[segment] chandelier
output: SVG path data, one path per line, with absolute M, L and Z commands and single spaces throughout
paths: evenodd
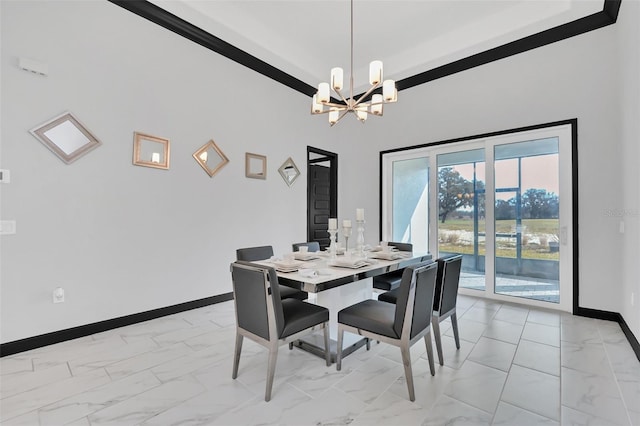
M 353 55 L 353 0 L 351 0 L 351 53 L 349 89 L 349 99 L 345 98 L 342 93 L 344 78 L 343 68 L 337 67 L 331 69 L 330 83 L 323 82 L 319 84 L 317 93 L 313 95 L 311 114 L 328 114 L 330 126 L 334 125 L 350 112 L 355 114 L 356 118 L 364 124 L 369 114 L 377 116 L 383 116 L 383 104 L 397 102 L 397 91 L 394 80 L 383 80 L 383 65 L 381 61 L 375 60 L 370 63 L 369 70 L 369 82 L 371 87 L 357 99 L 354 98 Z M 332 89 L 341 102 L 333 102 L 331 95 Z M 367 98 L 382 85 L 382 94 L 377 93 Z

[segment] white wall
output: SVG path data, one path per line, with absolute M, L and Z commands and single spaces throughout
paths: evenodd
M 623 289 L 621 294 L 620 311 L 636 337 L 640 339 L 640 278 L 640 264 L 638 260 L 640 256 L 640 175 L 638 165 L 640 161 L 640 16 L 640 1 L 622 1 L 620 15 L 617 24 L 620 62 L 618 76 L 620 98 L 621 135 L 620 142 L 622 153 L 622 195 L 615 207 L 622 215 L 611 220 L 624 222 L 625 232 L 623 236 L 623 273 L 622 277 Z M 631 304 L 632 294 L 634 298 L 634 305 Z
M 323 147 L 322 136 L 330 134 L 326 126 L 309 115 L 309 98 L 105 1 L 39 2 L 2 1 L 2 138 L 0 168 L 11 170 L 11 184 L 2 184 L 2 218 L 17 220 L 17 235 L 1 236 L 1 342 L 6 342 L 231 291 L 229 268 L 237 247 L 272 243 L 278 254 L 290 249 L 291 242 L 306 240 L 306 145 Z M 73 112 L 104 144 L 71 165 L 65 165 L 27 131 L 66 110 Z M 171 169 L 167 171 L 131 165 L 134 130 L 171 139 Z M 230 159 L 230 163 L 211 179 L 192 158 L 192 153 L 213 138 Z M 268 156 L 267 181 L 246 178 L 244 167 L 245 151 Z M 276 170 L 290 155 L 304 174 L 289 189 Z M 18 69 L 17 57 L 32 58 L 49 64 L 49 75 L 45 78 Z M 66 289 L 66 303 L 52 304 L 52 290 L 59 285 Z
M 278 253 L 289 249 L 289 243 L 306 238 L 306 145 L 339 153 L 339 217 L 355 219 L 355 207 L 365 207 L 367 222 L 366 242 L 375 242 L 378 238 L 379 150 L 393 148 L 578 117 L 579 136 L 580 306 L 618 312 L 635 320 L 635 333 L 640 334 L 636 312 L 623 304 L 635 284 L 638 298 L 636 257 L 621 258 L 621 246 L 634 248 L 632 234 L 618 233 L 619 219 L 605 217 L 605 209 L 620 207 L 627 187 L 620 184 L 624 177 L 637 179 L 635 161 L 616 151 L 619 146 L 632 153 L 639 136 L 630 119 L 621 130 L 621 109 L 634 105 L 632 96 L 621 104 L 621 87 L 615 76 L 624 53 L 616 48 L 639 20 L 625 16 L 625 1 L 621 10 L 621 23 L 400 92 L 400 101 L 363 126 L 350 117 L 330 129 L 323 117 L 310 117 L 308 98 L 107 2 L 30 2 L 2 1 L 2 78 L 0 167 L 12 171 L 12 183 L 1 186 L 2 219 L 17 219 L 18 234 L 1 237 L 1 343 L 231 291 L 228 268 L 237 247 L 272 243 Z M 67 167 L 27 132 L 30 128 L 66 110 L 74 112 L 102 141 L 104 145 Z M 145 132 L 172 139 L 171 171 L 131 166 L 133 131 Z M 232 162 L 211 180 L 190 157 L 193 152 L 213 137 Z M 244 152 L 268 155 L 268 179 L 263 181 L 244 178 Z M 304 173 L 291 189 L 277 175 L 277 167 L 290 155 Z M 49 63 L 49 77 L 39 77 L 17 69 L 17 58 L 23 55 Z M 65 304 L 51 304 L 51 291 L 59 284 L 68 291 Z M 628 73 L 623 78 L 637 85 L 637 74 Z M 638 47 L 637 42 L 624 44 L 624 52 Z M 628 227 L 637 226 L 637 218 L 629 218 Z

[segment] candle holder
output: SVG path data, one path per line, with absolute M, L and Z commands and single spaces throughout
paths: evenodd
M 337 229 L 328 229 L 328 231 L 330 238 L 330 244 L 329 248 L 330 254 L 332 258 L 335 258 L 337 254 L 336 239 Z
M 343 232 L 345 240 L 345 253 L 348 253 L 349 247 L 348 242 L 350 237 L 352 233 L 352 227 L 350 226 L 343 226 Z
M 364 248 L 364 230 L 365 220 L 356 220 L 357 224 L 357 244 L 356 248 L 357 252 L 360 256 L 365 257 Z

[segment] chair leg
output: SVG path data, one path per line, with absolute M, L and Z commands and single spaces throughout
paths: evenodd
M 324 334 L 325 354 L 326 364 L 328 367 L 331 366 L 330 346 L 329 333 L 329 323 L 327 322 L 328 323 L 324 323 Z
M 271 398 L 271 394 L 274 378 L 276 364 L 278 351 L 278 346 L 276 342 L 269 348 L 268 365 L 267 378 L 265 396 L 265 401 L 268 402 Z
M 290 342 L 289 345 L 289 350 L 292 350 L 294 345 L 294 342 Z
M 243 340 L 243 336 L 237 332 L 236 337 L 236 341 L 234 355 L 234 361 L 233 365 L 232 378 L 235 379 L 237 378 L 238 369 Z
M 438 357 L 439 363 L 442 367 L 443 363 L 443 355 L 441 338 L 441 334 L 439 325 L 439 321 L 438 317 L 434 316 L 432 318 L 432 326 Z
M 369 351 L 370 349 L 370 340 L 369 338 L 365 338 L 366 342 L 365 341 L 366 345 L 366 350 Z
M 460 344 L 458 326 L 457 318 L 457 314 L 454 312 L 451 316 L 451 320 L 455 341 L 457 350 L 458 349 L 460 349 Z
M 412 369 L 410 355 L 410 350 L 408 344 L 403 343 L 400 347 L 405 374 L 409 395 L 410 401 L 415 401 L 414 383 L 413 382 Z
M 338 332 L 337 348 L 336 365 L 336 370 L 339 371 L 341 370 L 342 347 L 343 343 L 343 339 L 344 329 L 342 329 L 339 325 Z
M 431 339 L 431 332 L 429 331 L 424 337 L 427 352 L 431 375 L 434 376 L 435 374 L 434 360 L 433 353 L 433 349 Z

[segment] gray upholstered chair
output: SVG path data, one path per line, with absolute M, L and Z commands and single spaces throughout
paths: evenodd
M 295 253 L 295 251 L 299 251 L 299 247 L 304 246 L 308 247 L 308 252 L 316 252 L 320 251 L 320 247 L 319 242 L 315 241 L 311 242 L 296 243 L 292 244 L 292 249 Z
M 436 286 L 433 307 L 432 326 L 440 365 L 444 365 L 443 358 L 441 335 L 439 324 L 448 317 L 451 317 L 452 326 L 456 348 L 460 350 L 460 344 L 456 308 L 457 297 L 462 261 L 462 255 L 451 255 L 437 259 L 438 268 Z M 381 301 L 396 304 L 398 296 L 398 289 L 381 294 L 377 299 Z
M 443 365 L 443 357 L 441 337 L 439 323 L 450 316 L 456 347 L 459 351 L 460 344 L 456 308 L 458 290 L 462 261 L 462 255 L 453 255 L 438 259 L 438 277 L 434 300 L 432 323 L 438 356 L 440 365 Z
M 280 299 L 277 273 L 273 268 L 247 262 L 238 261 L 231 264 L 231 269 L 237 325 L 232 378 L 237 379 L 243 338 L 246 337 L 268 348 L 269 352 L 265 396 L 265 401 L 270 401 L 279 346 L 287 344 L 305 335 L 320 329 L 324 330 L 325 355 L 326 365 L 330 367 L 329 338 L 328 330 L 329 312 L 327 308 L 294 299 Z
M 430 332 L 431 326 L 432 309 L 436 279 L 437 264 L 430 260 L 422 263 L 404 268 L 402 280 L 398 292 L 398 301 L 395 305 L 375 300 L 369 299 L 348 307 L 338 312 L 338 335 L 337 370 L 341 369 L 342 348 L 344 332 L 346 331 L 400 347 L 409 395 L 411 401 L 415 401 L 415 396 L 410 355 L 410 347 L 419 340 L 424 339 L 427 351 L 431 375 L 435 375 L 432 345 Z
M 398 288 L 402 279 L 402 269 L 394 271 L 381 275 L 377 276 L 373 278 L 373 287 L 380 290 L 389 291 Z M 406 251 L 410 252 L 414 249 L 411 243 L 389 242 L 388 245 L 395 247 L 400 251 Z
M 259 246 L 255 247 L 241 248 L 236 250 L 236 257 L 238 261 L 246 261 L 250 262 L 269 259 L 274 255 L 272 246 Z M 289 287 L 280 285 L 280 298 L 285 299 L 292 298 L 300 300 L 306 300 L 309 293 Z

